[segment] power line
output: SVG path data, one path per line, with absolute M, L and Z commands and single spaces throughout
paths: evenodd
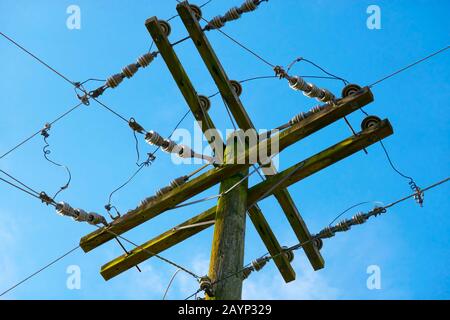
M 437 51 L 432 53 L 425 57 L 402 68 L 380 79 L 369 85 L 369 88 L 371 88 L 379 83 L 384 81 L 408 69 L 429 59 L 445 51 L 450 48 L 450 46 L 447 46 Z
M 75 86 L 75 82 L 72 81 L 65 76 L 61 73 L 49 65 L 41 59 L 32 53 L 24 47 L 8 36 L 2 32 L 0 32 L 1 37 L 2 36 L 9 41 L 36 60 L 37 61 L 56 74 L 67 82 L 71 84 L 73 86 Z
M 2 159 L 23 145 L 39 134 L 41 133 L 42 129 L 40 129 L 10 149 L 0 156 L 0 160 Z M 52 125 L 59 121 L 71 113 L 83 104 L 81 103 L 80 103 L 75 106 L 71 108 L 70 109 L 59 116 L 48 124 Z
M 80 247 L 78 244 L 77 246 L 71 249 L 67 252 L 52 261 L 46 265 L 30 275 L 25 278 L 6 290 L 0 294 L 0 297 L 6 294 L 14 289 L 32 278 L 50 267 L 70 254 L 75 251 Z
M 301 248 L 317 239 L 321 239 L 320 233 L 313 236 L 309 239 L 307 241 L 301 242 L 284 250 L 276 255 L 270 256 L 269 257 L 267 253 L 260 257 L 260 259 L 263 258 L 267 261 L 271 260 L 275 258 L 288 252 L 296 250 Z M 373 210 L 372 216 L 376 216 L 387 211 L 385 210 L 394 206 L 411 198 L 415 197 L 415 193 L 406 196 L 388 204 L 388 205 L 377 207 Z M 244 272 L 251 264 L 250 262 L 241 269 L 211 283 L 212 286 L 220 282 L 224 281 L 229 278 L 237 275 Z M 450 176 L 427 187 L 422 190 L 423 192 L 428 191 L 437 187 L 449 181 L 450 181 Z M 189 299 L 202 291 L 202 289 L 198 289 L 198 290 L 186 298 L 185 300 Z M 344 230 L 346 231 L 350 229 Z
M 170 280 L 163 296 L 162 300 L 166 300 L 165 299 L 172 284 L 174 279 L 175 279 L 176 275 L 182 270 L 178 269 L 172 276 Z

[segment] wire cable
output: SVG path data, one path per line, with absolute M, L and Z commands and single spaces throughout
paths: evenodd
M 301 248 L 310 243 L 318 238 L 317 234 L 306 241 L 301 242 L 284 250 L 281 252 L 273 256 L 268 256 L 268 252 L 260 257 L 261 258 L 266 257 L 267 261 L 271 260 L 279 256 L 288 252 L 296 250 Z M 239 270 L 223 277 L 211 283 L 212 286 L 220 282 L 224 281 L 229 278 L 237 275 L 245 271 L 245 269 L 249 267 L 252 263 L 249 263 Z M 415 196 L 415 193 L 406 196 L 388 204 L 384 206 L 378 208 L 378 210 L 385 210 L 394 206 L 411 198 Z M 450 181 L 450 177 L 446 177 L 448 178 L 443 179 L 423 189 L 424 192 L 435 188 L 449 181 Z M 186 298 L 184 299 L 187 300 L 204 290 L 201 289 L 198 289 L 198 290 Z
M 178 269 L 172 276 L 170 280 L 163 296 L 162 300 L 166 300 L 165 299 L 172 284 L 176 276 L 181 270 L 182 269 Z
M 46 63 L 41 59 L 32 53 L 14 40 L 2 32 L 0 30 L 0 35 L 2 36 L 9 41 L 36 60 L 50 70 L 69 83 L 73 86 L 75 86 L 75 82 L 72 81 L 65 76 L 61 73 Z
M 41 133 L 41 129 L 36 132 L 13 147 L 0 156 L 0 160 L 2 159 L 32 139 L 36 136 Z M 54 120 L 50 122 L 50 125 L 52 125 L 59 121 L 71 113 L 82 105 L 84 104 L 80 103 L 75 106 L 71 108 L 70 109 L 59 116 Z
M 17 283 L 1 293 L 0 296 L 1 297 L 8 293 L 22 284 L 39 274 L 50 267 L 81 247 L 78 244 L 77 246 L 71 249 L 67 252 L 52 261 L 46 265 Z
M 450 46 L 447 46 L 437 51 L 432 53 L 427 56 L 408 65 L 378 80 L 368 86 L 370 88 L 400 73 L 405 71 L 410 68 L 423 62 L 447 50 L 450 48 Z

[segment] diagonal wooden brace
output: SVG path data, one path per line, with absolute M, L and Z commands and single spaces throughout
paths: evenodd
M 265 181 L 258 184 L 249 189 L 247 200 L 248 206 L 269 196 L 274 192 L 287 187 L 341 160 L 393 134 L 393 130 L 391 125 L 388 120 L 383 120 L 379 125 L 363 131 L 355 136 L 350 137 L 323 151 L 271 177 Z M 148 252 L 152 252 L 157 254 L 179 243 L 205 229 L 211 225 L 203 225 L 198 227 L 178 230 L 171 230 L 143 244 L 139 247 L 130 251 L 130 255 L 123 255 L 104 265 L 101 270 L 101 274 L 105 279 L 109 279 L 123 272 L 153 256 Z M 211 220 L 215 218 L 216 206 L 181 224 L 188 225 Z M 277 187 L 271 190 L 275 184 Z

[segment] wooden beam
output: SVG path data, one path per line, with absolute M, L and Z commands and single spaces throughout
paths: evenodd
M 215 135 L 210 131 L 215 129 L 215 127 L 207 112 L 201 108 L 199 97 L 192 83 L 180 61 L 168 39 L 161 28 L 156 17 L 153 17 L 146 20 L 145 24 L 151 36 L 166 64 L 192 112 L 207 140 L 210 144 L 213 150 L 219 150 L 223 151 L 223 142 L 219 135 Z M 221 154 L 215 155 L 221 157 Z
M 131 268 L 132 268 L 136 261 L 144 261 L 154 255 L 151 254 L 157 254 L 177 244 L 211 226 L 210 224 L 187 228 L 182 228 L 215 219 L 216 208 L 214 207 L 193 218 L 188 220 L 174 228 L 165 232 L 142 245 L 132 250 L 129 255 L 125 254 L 102 266 L 100 273 L 106 281 Z
M 207 172 L 166 194 L 154 202 L 131 211 L 112 222 L 108 227 L 97 230 L 80 239 L 80 247 L 86 252 L 90 251 L 104 243 L 113 239 L 115 234 L 119 235 L 155 217 L 166 210 L 171 208 L 219 183 L 223 178 L 233 174 L 243 169 L 238 166 L 223 166 L 213 169 Z M 266 144 L 269 149 L 271 139 L 279 139 L 279 152 L 291 145 L 328 125 L 335 121 L 373 101 L 373 97 L 369 88 L 364 88 L 361 92 L 352 96 L 345 98 L 338 102 L 336 106 L 317 113 L 295 125 L 266 140 L 262 141 L 261 144 Z M 258 145 L 249 150 L 246 154 L 258 154 Z
M 248 209 L 248 214 L 260 237 L 263 241 L 270 254 L 270 255 L 274 257 L 274 262 L 286 283 L 295 280 L 296 276 L 295 272 L 285 254 L 279 254 L 282 252 L 282 248 L 277 239 L 273 233 L 268 223 L 258 205 L 256 205 Z
M 240 99 L 231 85 L 230 81 L 222 65 L 204 32 L 190 7 L 187 1 L 177 4 L 177 10 L 190 36 L 218 88 L 223 98 L 229 107 L 232 114 L 240 128 L 246 130 L 255 128 Z M 307 226 L 287 189 L 283 189 L 278 191 L 274 194 L 297 237 L 300 242 L 304 242 L 310 239 L 310 235 Z M 312 242 L 303 248 L 314 269 L 317 270 L 324 267 L 324 261 L 318 249 Z
M 393 134 L 393 130 L 388 120 L 384 120 L 377 126 L 364 131 L 355 136 L 350 137 L 327 149 L 293 166 L 250 188 L 247 197 L 247 206 L 250 206 L 257 201 L 269 196 L 277 190 L 285 188 L 361 150 Z M 140 247 L 130 251 L 129 255 L 124 255 L 119 257 L 102 267 L 102 276 L 106 275 L 110 278 L 142 262 L 151 257 L 149 253 L 143 250 L 144 249 L 157 253 L 174 245 L 207 228 L 209 226 L 202 226 L 189 229 L 184 229 L 177 232 L 169 231 L 162 235 L 141 245 Z M 191 224 L 204 221 L 208 221 L 215 218 L 216 207 L 213 207 L 190 220 L 183 225 Z M 270 190 L 281 181 L 283 182 L 273 190 Z M 155 252 L 156 248 L 165 248 L 160 251 Z
M 245 130 L 254 128 L 250 118 L 244 108 L 239 98 L 230 83 L 229 79 L 203 31 L 198 21 L 191 10 L 187 2 L 182 2 L 177 5 L 177 10 L 192 40 L 199 52 L 205 64 L 212 76 L 222 96 L 229 107 L 240 128 Z
M 198 98 L 194 88 L 169 42 L 161 31 L 155 17 L 147 21 L 146 25 L 155 42 L 179 87 L 197 119 L 201 123 L 206 123 L 207 125 L 202 128 L 203 132 L 206 134 L 208 129 L 215 127 L 208 114 L 198 108 Z M 240 103 L 240 108 L 236 108 L 233 106 L 232 110 L 234 117 L 245 117 L 245 122 L 250 124 L 249 128 L 253 126 L 250 119 Z M 275 236 L 267 223 L 259 222 L 260 228 L 265 227 L 264 234 L 273 238 L 267 239 L 263 239 L 263 243 L 272 243 L 276 241 Z M 228 85 L 228 93 L 232 95 L 236 96 L 230 85 L 228 79 L 225 84 Z M 238 99 L 233 99 L 233 97 L 227 96 L 226 101 L 228 103 L 235 101 L 241 101 Z M 286 258 L 285 260 L 279 260 L 277 266 L 285 262 L 290 263 Z M 282 267 L 283 270 L 289 269 L 291 265 Z M 290 275 L 283 276 L 290 279 L 291 275 Z M 274 248 L 266 248 L 269 250 Z M 221 74 L 225 74 L 223 71 Z

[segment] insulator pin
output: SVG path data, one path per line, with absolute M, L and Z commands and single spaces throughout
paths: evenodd
M 231 80 L 230 83 L 233 89 L 237 95 L 238 96 L 240 96 L 242 94 L 243 88 L 242 90 L 242 86 L 238 81 L 234 80 Z
M 202 17 L 202 12 L 200 7 L 196 5 L 192 4 L 189 5 L 190 8 L 193 12 L 197 20 L 200 20 Z
M 243 13 L 248 13 L 246 12 L 254 11 L 259 5 L 263 1 L 259 0 L 247 0 L 239 7 L 234 7 L 230 9 L 222 16 L 217 16 L 212 19 L 206 26 L 206 30 L 219 29 L 223 27 L 227 22 L 239 19 Z
M 168 37 L 171 33 L 171 27 L 169 23 L 167 21 L 163 20 L 159 20 L 158 22 L 159 26 L 166 37 Z
M 201 277 L 199 281 L 200 283 L 200 289 L 204 291 L 209 297 L 213 297 L 214 296 L 212 288 L 212 283 L 211 279 L 207 276 L 203 276 L 205 277 Z
M 208 97 L 201 95 L 198 96 L 200 105 L 202 111 L 208 112 L 211 106 L 211 103 Z
M 287 250 L 289 249 L 285 246 L 283 246 L 282 248 L 284 251 L 285 249 L 284 254 L 290 263 L 291 262 L 292 262 L 294 258 L 294 254 L 292 250 Z

